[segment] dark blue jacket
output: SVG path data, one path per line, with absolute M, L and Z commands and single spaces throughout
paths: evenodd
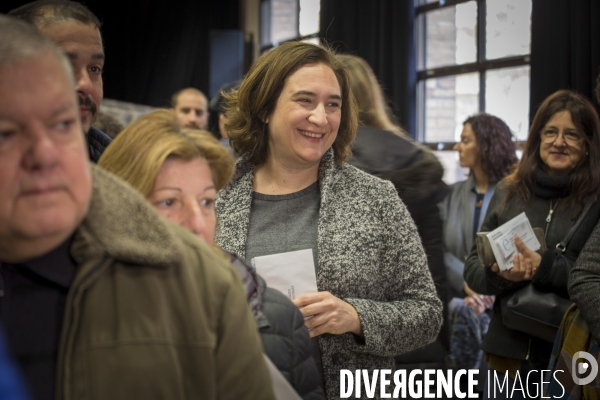
M 0 330 L 0 399 L 5 400 L 23 400 L 27 399 L 22 382 L 14 366 L 9 358 L 9 355 L 6 349 L 3 337 Z
M 94 127 L 90 127 L 90 129 L 86 135 L 85 135 L 87 140 L 90 159 L 92 162 L 97 163 L 100 157 L 104 151 L 107 146 L 113 141 L 108 135 Z

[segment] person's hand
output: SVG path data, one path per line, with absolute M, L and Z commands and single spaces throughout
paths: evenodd
M 309 330 L 310 338 L 326 333 L 339 335 L 347 332 L 351 332 L 357 335 L 362 335 L 362 329 L 356 309 L 350 304 L 338 298 L 327 291 L 312 293 L 301 296 L 292 301 L 300 310 L 303 316 L 312 318 L 305 320 L 305 324 Z
M 525 259 L 531 261 L 533 272 L 534 276 L 541 263 L 542 256 L 536 252 L 528 248 L 524 243 L 519 237 L 515 237 L 514 240 L 515 245 L 519 253 L 523 255 Z
M 497 263 L 494 263 L 491 268 L 493 272 L 510 281 L 515 282 L 519 282 L 531 280 L 535 274 L 541 262 L 541 256 L 527 247 L 520 238 L 515 237 L 514 242 L 519 253 L 515 255 L 513 260 L 514 262 L 513 266 L 510 270 L 504 271 L 500 271 Z
M 476 315 L 479 315 L 492 306 L 495 300 L 495 296 L 482 295 L 475 292 L 468 286 L 465 281 L 463 288 L 467 295 L 464 300 L 466 305 L 470 307 L 475 311 Z
M 471 308 L 475 313 L 478 316 L 482 314 L 486 309 L 486 307 L 481 298 L 477 295 L 475 296 L 468 296 L 464 298 L 464 304 Z

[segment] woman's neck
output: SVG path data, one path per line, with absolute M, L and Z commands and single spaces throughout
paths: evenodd
M 489 185 L 489 181 L 487 175 L 481 168 L 482 167 L 474 167 L 476 168 L 472 168 L 472 173 L 474 177 L 476 185 L 476 189 L 478 193 L 482 194 L 486 193 L 487 189 Z
M 254 176 L 253 190 L 261 194 L 280 195 L 298 192 L 316 182 L 318 178 L 319 163 L 307 168 L 296 168 L 290 167 L 270 157 L 266 163 L 256 168 Z

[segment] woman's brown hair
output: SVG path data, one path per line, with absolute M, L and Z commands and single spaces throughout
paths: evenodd
M 516 171 L 506 178 L 507 186 L 507 194 L 505 203 L 515 195 L 527 204 L 532 200 L 536 169 L 545 165 L 540 156 L 541 131 L 551 118 L 557 113 L 564 111 L 569 111 L 573 123 L 584 138 L 584 148 L 586 152 L 578 165 L 571 173 L 570 193 L 563 207 L 569 206 L 573 208 L 572 219 L 576 217 L 590 199 L 595 199 L 600 185 L 600 120 L 591 102 L 584 97 L 569 90 L 560 90 L 547 97 L 540 106 L 535 116 L 524 148 L 522 157 Z
M 302 42 L 288 42 L 277 47 L 256 60 L 245 77 L 238 90 L 224 94 L 227 101 L 224 112 L 227 117 L 226 127 L 234 152 L 239 155 L 246 155 L 251 163 L 257 166 L 265 162 L 268 155 L 268 124 L 264 122 L 272 113 L 288 77 L 304 65 L 321 63 L 330 67 L 336 76 L 340 87 L 342 99 L 342 112 L 338 134 L 332 146 L 334 150 L 336 165 L 346 161 L 351 157 L 350 145 L 355 137 L 357 128 L 357 110 L 354 97 L 351 91 L 347 72 L 334 52 L 326 47 Z
M 469 123 L 476 139 L 478 156 L 482 170 L 486 175 L 490 183 L 496 183 L 511 173 L 514 169 L 518 160 L 516 154 L 516 149 L 510 129 L 503 120 L 495 116 L 484 113 L 481 113 L 468 117 L 462 125 Z
M 350 85 L 356 101 L 359 112 L 359 124 L 363 126 L 367 126 L 390 131 L 404 138 L 408 138 L 408 136 L 398 124 L 395 117 L 387 103 L 381 87 L 370 65 L 363 59 L 357 56 L 344 54 L 338 56 L 348 71 L 350 79 Z

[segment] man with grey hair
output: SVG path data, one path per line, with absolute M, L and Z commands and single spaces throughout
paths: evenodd
M 9 15 L 23 20 L 33 25 L 40 32 L 52 40 L 67 56 L 72 66 L 75 79 L 75 88 L 77 93 L 82 124 L 88 143 L 88 150 L 92 161 L 97 162 L 105 148 L 112 140 L 109 136 L 91 126 L 101 104 L 103 96 L 103 87 L 102 74 L 105 58 L 100 28 L 101 24 L 98 18 L 85 6 L 77 2 L 66 0 L 38 0 L 9 11 Z
M 70 64 L 61 51 L 31 26 L 13 18 L 0 15 L 0 204 L 0 323 L 4 331 L 9 351 L 16 360 L 33 399 L 96 399 L 103 400 L 171 398 L 188 399 L 274 399 L 272 388 L 256 327 L 237 274 L 225 261 L 190 232 L 161 218 L 151 205 L 129 186 L 88 161 Z

